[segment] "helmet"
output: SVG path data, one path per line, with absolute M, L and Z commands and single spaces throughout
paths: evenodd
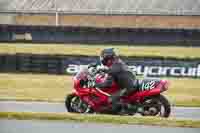
M 114 49 L 115 48 L 109 48 L 102 50 L 100 56 L 100 60 L 102 64 L 109 67 L 110 66 L 114 63 L 113 62 L 116 58 L 117 57 L 115 52 Z

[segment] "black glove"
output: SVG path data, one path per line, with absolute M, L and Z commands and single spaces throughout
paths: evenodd
M 105 72 L 106 73 L 109 68 L 105 67 L 97 67 L 97 71 L 100 72 Z
M 94 63 L 90 63 L 88 66 L 88 68 L 95 67 L 97 67 L 98 63 L 96 62 L 92 62 Z

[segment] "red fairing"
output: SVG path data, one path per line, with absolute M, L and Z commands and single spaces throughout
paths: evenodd
M 74 89 L 76 89 L 80 88 L 80 80 L 78 80 L 75 76 L 73 79 L 74 83 L 73 86 L 74 84 Z
M 161 91 L 163 91 L 161 92 L 165 91 L 169 89 L 169 85 L 170 85 L 169 81 L 165 80 L 162 80 L 160 81 L 163 86 Z
M 103 75 L 97 74 L 96 77 L 96 82 L 99 83 L 104 82 L 107 76 L 108 75 Z
M 103 91 L 109 94 L 113 94 L 114 93 L 119 89 L 118 85 L 114 82 L 113 82 L 111 87 L 110 88 L 106 88 L 100 89 Z M 107 74 L 103 76 L 101 75 L 97 75 L 96 80 L 97 83 L 100 83 L 105 81 L 108 75 Z
M 155 89 L 145 91 L 137 92 L 134 94 L 129 96 L 128 100 L 135 101 L 141 101 L 146 97 L 154 95 L 157 95 L 161 93 L 161 89 L 159 88 L 153 88 Z
M 135 101 L 141 101 L 146 97 L 160 94 L 161 93 L 164 91 L 166 91 L 168 88 L 168 81 L 166 80 L 160 80 L 159 84 L 154 88 L 150 90 L 143 91 L 139 91 L 133 94 L 130 94 L 128 98 L 128 100 Z
M 108 101 L 108 97 L 114 93 L 119 90 L 119 89 L 118 85 L 114 82 L 110 88 L 105 88 L 101 89 L 95 88 L 87 88 L 86 86 L 82 86 L 81 83 L 81 81 L 85 81 L 86 75 L 85 77 L 84 73 L 79 73 L 79 75 L 74 77 L 74 89 L 73 93 L 80 97 L 83 101 L 87 102 L 96 112 L 101 111 L 101 109 L 103 106 L 110 105 L 110 103 Z M 150 96 L 157 95 L 168 89 L 168 85 L 169 85 L 168 81 L 164 80 L 159 80 L 155 87 L 150 89 L 151 90 L 140 91 L 131 94 L 127 96 L 125 96 L 121 99 L 125 102 L 132 102 L 141 101 L 146 97 Z M 99 83 L 106 81 L 105 80 L 107 75 L 97 75 L 96 78 L 96 82 Z

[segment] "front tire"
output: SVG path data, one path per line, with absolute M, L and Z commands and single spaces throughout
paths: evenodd
M 68 112 L 77 112 L 71 107 L 71 103 L 72 99 L 76 96 L 72 94 L 70 94 L 66 96 L 65 102 L 65 106 Z
M 71 94 L 69 96 L 68 94 L 65 100 L 65 106 L 68 111 L 68 112 L 77 113 L 92 113 L 92 110 L 87 103 L 83 102 L 77 95 Z

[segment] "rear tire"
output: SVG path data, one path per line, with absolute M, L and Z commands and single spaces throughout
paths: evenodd
M 162 117 L 166 117 L 166 118 L 170 116 L 171 110 L 171 106 L 168 100 L 165 96 L 161 95 L 159 95 L 158 98 L 163 105 L 165 110 L 165 111 Z
M 141 114 L 144 116 L 155 116 L 159 115 L 160 117 L 164 117 L 166 118 L 170 116 L 171 110 L 171 106 L 169 102 L 165 96 L 161 95 L 156 95 L 158 96 L 155 96 L 147 98 L 144 102 L 144 107 L 146 103 L 147 106 L 149 106 L 147 110 L 150 110 L 151 106 L 152 103 L 153 104 L 152 106 L 154 109 L 155 104 L 157 108 L 159 108 L 158 110 L 160 111 L 157 113 L 154 114 L 156 115 L 152 114 L 151 115 Z M 162 109 L 163 106 L 163 111 Z M 150 105 L 148 105 L 149 103 Z M 151 102 L 148 102 L 149 101 Z

